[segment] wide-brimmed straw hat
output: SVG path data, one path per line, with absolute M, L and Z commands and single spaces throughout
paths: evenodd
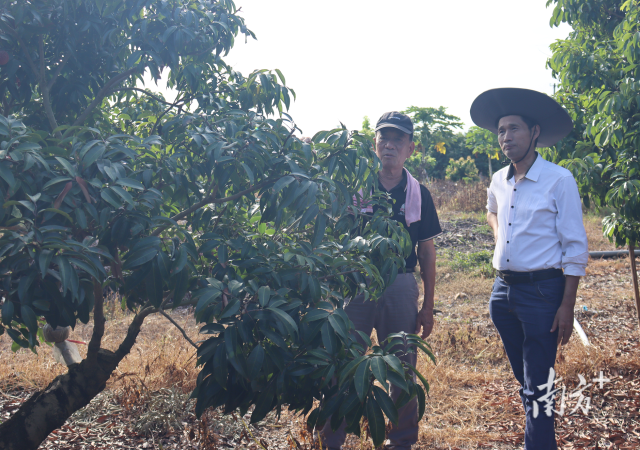
M 499 88 L 485 91 L 475 99 L 470 110 L 471 118 L 476 125 L 497 134 L 497 123 L 500 118 L 510 115 L 516 115 L 528 117 L 539 124 L 541 129 L 537 143 L 537 147 L 547 147 L 552 146 L 570 133 L 573 127 L 573 123 L 567 112 L 553 99 L 545 94 L 532 90 L 517 88 Z

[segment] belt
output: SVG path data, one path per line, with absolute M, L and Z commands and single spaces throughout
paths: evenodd
M 529 272 L 497 271 L 498 276 L 507 284 L 516 284 L 529 283 L 561 277 L 564 275 L 562 269 L 546 269 Z
M 413 268 L 406 268 L 405 273 L 414 273 L 415 271 L 415 267 Z

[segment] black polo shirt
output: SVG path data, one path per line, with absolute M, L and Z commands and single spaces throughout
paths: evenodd
M 403 169 L 403 177 L 399 184 L 390 190 L 386 190 L 383 185 L 379 182 L 378 186 L 379 190 L 390 193 L 393 213 L 392 218 L 408 229 L 412 242 L 412 248 L 410 256 L 405 261 L 407 270 L 413 270 L 417 264 L 416 246 L 418 242 L 431 240 L 442 233 L 434 203 L 430 193 L 425 186 L 420 185 L 421 199 L 421 219 L 407 227 L 405 219 L 405 207 L 407 184 L 407 178 L 406 173 Z M 374 206 L 374 212 L 378 207 Z

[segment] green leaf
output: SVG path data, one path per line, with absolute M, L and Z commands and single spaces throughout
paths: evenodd
M 336 313 L 329 315 L 328 320 L 334 331 L 346 341 L 349 339 L 348 332 L 341 318 L 339 318 Z
M 178 307 L 185 296 L 189 288 L 189 279 L 190 277 L 189 270 L 182 270 L 177 275 L 173 275 L 177 278 L 172 305 L 174 309 Z
M 329 323 L 326 323 L 322 326 L 321 331 L 322 341 L 325 348 L 330 355 L 335 354 L 338 349 L 338 345 L 336 336 L 334 331 L 330 327 Z
M 258 343 L 254 348 L 250 354 L 247 360 L 248 371 L 249 371 L 248 375 L 250 380 L 254 380 L 258 375 L 262 367 L 265 355 L 264 348 Z
M 220 320 L 230 317 L 234 315 L 239 311 L 242 304 L 238 298 L 232 298 L 227 305 L 222 311 L 219 317 Z
M 385 362 L 383 358 L 379 356 L 371 358 L 371 369 L 374 376 L 382 385 L 386 391 L 387 387 L 387 367 Z
M 267 310 L 271 311 L 278 317 L 288 330 L 290 336 L 295 339 L 297 335 L 298 331 L 297 325 L 293 319 L 286 313 L 280 309 L 271 307 L 268 307 Z
M 215 379 L 219 385 L 226 389 L 227 383 L 228 372 L 227 357 L 227 353 L 224 345 L 219 345 L 216 350 L 213 360 L 213 375 Z
M 199 293 L 198 297 L 198 302 L 196 306 L 195 313 L 197 315 L 216 299 L 222 295 L 222 291 L 218 289 L 214 288 L 206 288 L 197 292 Z
M 418 386 L 416 384 L 415 388 L 418 401 L 419 410 L 418 413 L 418 420 L 419 422 L 422 418 L 424 414 L 426 406 L 426 400 L 424 391 Z
M 288 175 L 286 176 L 281 178 L 274 184 L 273 188 L 274 194 L 275 194 L 295 180 L 294 177 Z
M 121 201 L 118 195 L 110 188 L 107 188 L 102 190 L 100 194 L 102 199 L 111 204 L 114 208 L 118 209 L 123 206 Z
M 267 286 L 261 286 L 258 291 L 259 303 L 261 307 L 266 307 L 269 302 L 269 301 L 271 294 L 270 288 Z
M 160 270 L 158 266 L 156 261 L 152 261 L 151 266 L 151 270 L 145 279 L 146 293 L 149 300 L 154 306 L 158 307 L 162 304 L 163 298 L 163 278 Z
M 387 373 L 387 378 L 390 383 L 401 389 L 409 395 L 409 388 L 405 379 L 404 376 L 399 374 L 393 370 L 389 370 Z
M 174 268 L 172 269 L 172 273 L 177 273 L 181 271 L 182 271 L 186 264 L 188 259 L 188 255 L 186 247 L 183 244 L 180 248 L 176 259 Z
M 118 184 L 126 187 L 130 187 L 139 190 L 143 190 L 145 189 L 142 183 L 136 180 L 128 178 L 120 178 L 115 182 Z
M 374 385 L 373 388 L 373 392 L 376 400 L 378 404 L 382 409 L 385 414 L 394 425 L 398 426 L 398 411 L 392 400 L 386 392 L 379 387 Z
M 326 225 L 327 219 L 324 214 L 320 214 L 317 219 L 315 225 L 314 229 L 314 233 L 312 241 L 312 247 L 317 248 L 320 244 L 325 236 L 326 230 Z
M 426 379 L 416 368 L 409 364 L 408 367 L 415 373 L 422 383 L 426 392 L 427 393 L 428 393 L 430 388 L 429 385 L 428 381 Z
M 405 373 L 404 369 L 403 368 L 402 363 L 398 357 L 394 355 L 386 355 L 383 357 L 392 370 L 404 377 Z
M 64 168 L 69 174 L 73 179 L 74 178 L 78 175 L 75 169 L 71 164 L 69 161 L 64 158 L 58 157 L 56 156 L 55 158 Z
M 52 259 L 54 255 L 54 251 L 45 249 L 41 251 L 38 259 L 40 271 L 43 279 L 46 275 L 47 270 L 49 267 Z
M 71 181 L 73 179 L 69 177 L 56 177 L 47 182 L 43 187 L 43 191 L 52 186 L 59 183 Z
M 12 168 L 11 164 L 7 161 L 0 161 L 0 176 L 12 189 L 15 185 L 15 179 L 12 172 Z
M 361 402 L 364 402 L 366 396 L 368 392 L 370 384 L 370 360 L 366 360 L 360 364 L 356 370 L 354 377 L 354 383 L 356 391 Z
M 14 312 L 14 303 L 8 300 L 6 298 L 2 307 L 2 323 L 8 327 L 11 323 L 13 318 Z
M 148 247 L 130 254 L 128 254 L 122 267 L 125 270 L 129 270 L 139 266 L 146 263 L 156 257 L 159 250 L 155 247 Z
M 299 229 L 303 229 L 311 220 L 317 216 L 319 212 L 319 208 L 317 204 L 314 203 L 314 204 L 309 207 L 305 212 L 302 217 L 299 224 Z
M 37 318 L 33 310 L 30 306 L 26 305 L 21 305 L 21 315 L 24 323 L 27 327 L 31 333 L 36 334 L 38 330 Z
M 126 191 L 122 188 L 118 186 L 111 186 L 110 188 L 124 200 L 133 206 L 135 206 L 135 203 L 132 196 Z
M 273 387 L 273 382 L 262 393 L 258 395 L 256 402 L 255 407 L 252 413 L 250 423 L 256 423 L 263 419 L 271 411 L 271 407 L 273 403 L 275 393 Z
M 57 256 L 53 259 L 58 266 L 63 290 L 62 294 L 66 295 L 67 290 L 71 288 L 71 272 L 73 269 L 70 265 L 67 257 L 61 256 Z
M 339 386 L 342 386 L 343 384 L 359 366 L 361 362 L 368 358 L 368 356 L 360 356 L 347 364 L 342 370 L 340 375 L 339 382 Z
M 63 216 L 69 220 L 69 222 L 73 223 L 71 216 L 67 213 L 59 209 L 53 208 L 47 208 L 40 211 L 39 210 L 39 214 L 46 212 L 51 212 L 57 214 L 59 214 Z
M 370 396 L 367 401 L 366 410 L 366 414 L 369 425 L 369 430 L 373 443 L 374 447 L 378 447 L 382 445 L 385 439 L 385 423 L 384 416 L 380 407 L 374 398 Z
M 76 258 L 69 258 L 69 262 L 82 269 L 94 278 L 95 280 L 100 281 L 100 278 L 97 271 L 96 272 L 95 268 L 84 261 L 81 260 Z

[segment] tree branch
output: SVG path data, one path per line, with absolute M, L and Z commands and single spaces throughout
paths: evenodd
M 321 280 L 325 280 L 353 273 L 356 273 L 360 271 L 356 270 L 351 270 L 349 271 L 342 272 L 335 274 L 334 274 L 319 278 Z
M 249 193 L 256 191 L 274 181 L 274 179 L 269 179 L 257 184 L 250 188 L 239 192 L 231 196 L 215 199 L 216 192 L 215 192 L 186 210 L 170 218 L 175 221 L 180 220 L 202 207 L 209 204 L 214 204 L 223 203 L 236 200 Z M 158 236 L 169 227 L 169 225 L 165 225 L 156 229 L 150 236 Z
M 93 364 L 97 363 L 97 358 L 105 328 L 105 320 L 103 306 L 104 302 L 103 291 L 101 284 L 95 280 L 93 285 L 94 291 L 94 326 L 91 339 L 88 345 L 87 360 L 89 364 Z
M 185 331 L 172 317 L 162 310 L 159 310 L 159 313 L 163 315 L 166 318 L 181 332 L 183 336 L 194 348 L 198 349 L 198 347 L 188 336 Z
M 164 100 L 157 96 L 146 91 L 146 90 L 134 87 L 123 87 L 121 88 L 113 89 L 111 93 L 122 91 L 135 91 L 143 93 L 148 96 L 159 102 L 172 107 L 177 107 L 181 103 L 183 103 L 194 98 L 192 97 L 171 103 Z
M 605 8 L 605 11 L 608 15 L 616 17 L 622 20 L 626 19 L 625 18 L 625 16 L 620 14 L 615 11 L 611 11 L 611 10 Z
M 62 71 L 69 59 L 71 54 L 71 52 L 69 52 L 65 54 L 53 73 L 52 77 L 47 85 L 47 89 L 51 90 L 57 79 L 60 75 Z
M 140 331 L 142 324 L 147 316 L 158 311 L 157 309 L 150 306 L 144 306 L 138 314 L 134 318 L 128 328 L 126 337 L 122 342 L 115 353 L 117 358 L 122 359 L 130 352 Z
M 75 126 L 81 126 L 85 121 L 89 115 L 102 101 L 107 94 L 112 91 L 113 87 L 117 85 L 140 69 L 136 66 L 116 76 L 106 83 L 102 89 L 98 93 L 94 99 L 85 109 L 72 125 Z M 62 137 L 63 138 L 67 137 L 72 132 L 69 128 Z
M 46 80 L 45 71 L 45 64 L 44 45 L 42 35 L 40 35 L 38 44 L 39 48 L 40 66 L 40 83 L 39 81 L 40 88 L 43 98 L 43 104 L 48 121 L 52 131 L 59 128 L 52 109 L 49 95 L 50 93 Z M 61 134 L 58 130 L 55 134 L 58 139 L 62 138 Z

